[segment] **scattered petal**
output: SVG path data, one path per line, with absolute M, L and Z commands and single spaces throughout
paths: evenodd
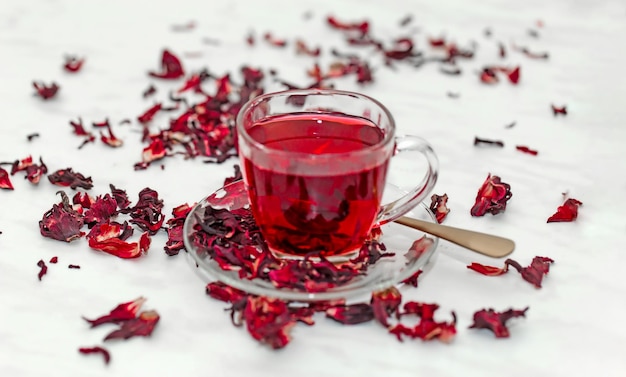
M 98 354 L 102 355 L 104 361 L 107 366 L 110 362 L 110 358 L 111 360 L 110 354 L 108 350 L 102 347 L 98 346 L 93 346 L 95 347 L 83 347 L 79 348 L 79 353 L 86 355 L 91 354 Z
M 109 314 L 100 317 L 94 320 L 90 320 L 83 317 L 91 326 L 92 328 L 100 325 L 106 323 L 118 323 L 136 318 L 137 313 L 143 304 L 147 299 L 140 297 L 132 301 L 120 304 L 110 311 Z
M 448 197 L 445 193 L 441 196 L 434 193 L 431 197 L 430 209 L 435 216 L 438 223 L 441 224 L 447 215 L 451 211 L 447 206 Z
M 477 193 L 476 201 L 470 212 L 472 216 L 483 216 L 488 212 L 495 215 L 505 210 L 507 202 L 512 196 L 510 189 L 510 185 L 501 181 L 500 177 L 489 175 Z
M 555 222 L 571 222 L 577 219 L 578 213 L 578 209 L 583 203 L 576 199 L 570 198 L 566 199 L 563 205 L 559 206 L 554 214 L 548 218 L 547 223 Z
M 509 319 L 519 317 L 525 317 L 526 311 L 530 308 L 526 307 L 524 310 L 518 310 L 510 309 L 503 312 L 497 312 L 493 309 L 483 309 L 474 313 L 473 318 L 473 323 L 469 328 L 479 329 L 484 328 L 491 330 L 494 334 L 496 338 L 506 338 L 510 336 L 510 334 L 506 324 Z
M 38 96 L 45 100 L 47 100 L 53 98 L 58 92 L 60 88 L 57 84 L 53 82 L 48 86 L 46 85 L 42 82 L 33 82 L 33 86 L 36 90 Z

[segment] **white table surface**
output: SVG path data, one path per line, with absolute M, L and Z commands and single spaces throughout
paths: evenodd
M 626 237 L 625 202 L 626 82 L 625 75 L 626 3 L 619 0 L 536 1 L 320 1 L 127 1 L 31 0 L 0 3 L 0 161 L 42 156 L 50 171 L 70 167 L 94 178 L 93 195 L 107 193 L 109 183 L 126 190 L 133 201 L 144 186 L 158 190 L 168 215 L 176 205 L 195 202 L 218 187 L 231 172 L 234 159 L 220 166 L 173 158 L 144 171 L 133 171 L 142 149 L 137 126 L 116 126 L 120 120 L 137 116 L 181 82 L 169 83 L 148 79 L 146 72 L 156 68 L 164 46 L 181 56 L 188 72 L 207 66 L 214 73 L 236 72 L 241 65 L 278 69 L 282 78 L 305 85 L 304 71 L 314 60 L 259 43 L 250 49 L 243 40 L 250 30 L 294 38 L 298 36 L 324 47 L 322 64 L 330 62 L 329 47 L 343 47 L 341 34 L 328 28 L 323 21 L 328 13 L 347 20 L 370 19 L 375 34 L 389 39 L 400 34 L 398 21 L 411 12 L 418 49 L 427 50 L 426 37 L 444 35 L 463 45 L 478 43 L 477 58 L 460 63 L 464 71 L 460 78 L 442 75 L 435 64 L 418 69 L 399 66 L 396 72 L 378 65 L 374 84 L 361 88 L 350 79 L 337 81 L 338 88 L 363 91 L 385 103 L 395 116 L 400 132 L 421 135 L 430 141 L 441 159 L 441 175 L 434 192 L 450 195 L 447 224 L 512 237 L 518 245 L 513 257 L 525 266 L 536 255 L 549 256 L 556 261 L 539 291 L 513 273 L 491 279 L 465 269 L 470 262 L 501 264 L 442 241 L 435 265 L 423 278 L 418 289 L 403 287 L 404 299 L 440 303 L 439 320 L 448 319 L 450 309 L 458 313 L 458 334 L 453 343 L 398 341 L 376 323 L 345 327 L 319 316 L 313 328 L 298 324 L 292 331 L 293 341 L 280 352 L 258 344 L 243 330 L 232 326 L 224 304 L 204 296 L 204 284 L 191 270 L 183 254 L 169 258 L 162 250 L 166 234 L 155 235 L 148 255 L 136 260 L 123 260 L 91 250 L 84 239 L 68 244 L 41 237 L 37 221 L 59 198 L 45 177 L 34 187 L 20 174 L 12 177 L 15 191 L 0 190 L 0 351 L 0 376 L 395 376 L 626 376 L 625 276 L 623 270 Z M 157 310 L 162 318 L 151 338 L 137 338 L 108 345 L 113 361 L 106 368 L 99 357 L 79 356 L 77 347 L 99 344 L 109 329 L 90 330 L 80 316 L 94 317 L 138 296 L 149 298 L 144 308 Z M 513 196 L 504 214 L 473 219 L 469 213 L 477 191 L 489 171 L 512 185 Z M 97 142 L 77 151 L 78 140 L 67 123 L 80 115 L 88 123 L 109 117 L 126 145 L 116 150 Z M 511 320 L 509 339 L 495 339 L 488 330 L 468 330 L 473 312 L 487 306 L 500 310 L 530 306 L 526 319 Z M 494 86 L 480 85 L 475 72 L 486 64 L 522 65 L 521 83 L 515 87 L 504 81 Z M 546 220 L 561 203 L 564 191 L 583 202 L 577 222 L 546 224 Z M 496 42 L 500 40 L 551 53 L 548 61 L 532 60 L 511 51 L 505 61 L 497 58 Z M 51 102 L 33 97 L 32 80 L 57 81 L 61 86 L 60 94 Z M 64 54 L 86 56 L 85 68 L 75 76 L 61 71 Z M 472 147 L 474 136 L 504 140 L 504 149 Z M 37 260 L 59 256 L 41 282 L 37 280 Z M 194 20 L 198 26 L 191 32 L 173 33 L 170 26 Z M 568 105 L 567 117 L 553 117 L 549 104 Z M 152 82 L 160 88 L 156 97 L 144 100 L 140 94 Z M 538 157 L 516 151 L 514 145 L 526 145 L 539 151 Z M 527 36 L 538 20 L 545 22 L 538 39 Z M 168 116 L 161 114 L 151 127 L 165 126 Z M 218 39 L 219 45 L 202 44 L 204 36 Z M 41 136 L 28 143 L 25 135 L 38 131 Z M 446 97 L 448 90 L 461 93 L 459 100 Z M 494 32 L 490 40 L 482 34 L 487 26 Z M 69 263 L 80 264 L 81 270 L 67 270 Z M 189 52 L 201 52 L 201 57 L 184 57 Z M 311 20 L 303 20 L 304 12 L 311 11 Z

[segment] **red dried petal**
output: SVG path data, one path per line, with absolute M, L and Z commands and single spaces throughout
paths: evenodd
M 404 284 L 411 285 L 414 287 L 418 287 L 418 283 L 419 277 L 423 272 L 423 270 L 418 270 L 412 275 L 408 278 L 403 280 L 402 283 Z
M 92 328 L 100 325 L 106 323 L 118 323 L 136 318 L 137 313 L 143 304 L 147 299 L 141 297 L 129 302 L 119 304 L 107 314 L 100 317 L 94 320 L 90 320 L 83 317 L 83 319 L 89 323 Z
M 411 328 L 401 323 L 399 323 L 389 328 L 389 332 L 395 335 L 402 342 L 402 335 L 421 339 L 425 341 L 436 339 L 446 343 L 451 342 L 456 333 L 456 314 L 452 312 L 452 322 L 436 322 L 434 319 L 434 313 L 440 307 L 436 304 L 428 304 L 416 302 L 406 302 L 403 307 L 403 312 L 398 312 L 398 318 L 407 315 L 414 315 L 420 318 L 419 322 Z
M 414 46 L 414 42 L 409 38 L 399 38 L 394 42 L 396 46 L 392 49 L 383 51 L 386 58 L 396 60 L 401 60 L 406 59 L 415 55 L 413 51 Z
M 477 193 L 476 201 L 470 212 L 472 216 L 483 216 L 488 212 L 495 215 L 505 210 L 507 202 L 512 196 L 510 189 L 510 185 L 501 181 L 500 177 L 489 175 Z
M 84 216 L 84 222 L 89 225 L 90 229 L 93 225 L 107 222 L 118 214 L 117 203 L 111 195 L 107 194 L 103 196 L 98 196 L 85 213 Z
M 569 198 L 562 205 L 558 207 L 556 212 L 548 218 L 547 223 L 556 222 L 571 222 L 577 219 L 578 213 L 578 209 L 583 203 L 577 199 Z
M 354 22 L 350 23 L 338 21 L 334 16 L 327 16 L 327 23 L 333 28 L 340 30 L 355 31 L 359 31 L 363 35 L 368 34 L 369 30 L 369 21 Z
M 58 258 L 57 256 L 53 256 L 49 261 L 49 263 L 54 264 L 58 263 Z
M 94 346 L 96 347 L 82 347 L 78 349 L 79 353 L 87 355 L 90 354 L 101 354 L 105 363 L 105 364 L 109 364 L 111 359 L 109 351 L 104 348 L 99 346 Z
M 446 43 L 445 38 L 441 37 L 437 38 L 433 38 L 429 37 L 428 40 L 430 46 L 433 47 L 445 47 Z
M 124 190 L 116 188 L 114 185 L 110 184 L 109 186 L 110 188 L 112 197 L 113 197 L 117 204 L 117 207 L 121 210 L 125 210 L 129 207 L 131 203 L 129 199 L 128 198 L 127 194 Z
M 467 266 L 467 268 L 487 276 L 497 276 L 502 275 L 508 272 L 508 263 L 502 268 L 480 264 L 475 262 L 474 262 Z
M 161 228 L 165 218 L 162 212 L 163 206 L 163 201 L 159 199 L 158 194 L 156 191 L 149 188 L 145 188 L 140 191 L 138 200 L 135 206 L 127 209 L 122 212 L 129 213 L 131 218 L 130 222 L 136 225 L 141 229 L 153 235 L 157 233 Z
M 141 312 L 138 317 L 123 321 L 119 329 L 111 332 L 103 339 L 106 341 L 116 339 L 128 339 L 135 336 L 142 336 L 147 337 L 151 335 L 160 318 L 157 312 L 153 310 Z
M 160 160 L 166 156 L 167 154 L 166 150 L 165 145 L 162 139 L 158 138 L 154 138 L 150 144 L 142 150 L 142 162 L 148 164 L 149 164 L 155 161 Z
M 510 334 L 508 328 L 506 327 L 506 323 L 509 319 L 517 317 L 525 317 L 525 313 L 530 308 L 526 307 L 524 310 L 518 310 L 510 309 L 503 312 L 497 312 L 491 308 L 480 310 L 474 313 L 473 318 L 474 323 L 468 328 L 477 328 L 475 329 L 485 328 L 491 330 L 494 334 L 496 338 L 507 338 Z
M 516 150 L 520 151 L 524 153 L 530 154 L 535 156 L 538 155 L 538 151 L 536 150 L 530 149 L 529 147 L 525 146 L 516 146 Z
M 507 259 L 504 264 L 509 265 L 515 268 L 521 275 L 523 279 L 532 284 L 537 288 L 541 288 L 541 284 L 544 276 L 548 274 L 549 270 L 550 264 L 555 262 L 551 258 L 536 256 L 528 267 L 523 267 L 516 261 L 511 259 Z
M 157 91 L 156 87 L 154 85 L 150 85 L 142 94 L 143 98 L 146 98 L 155 94 Z
M 316 57 L 320 55 L 321 49 L 318 47 L 314 48 L 314 49 L 309 47 L 303 40 L 299 39 L 297 39 L 295 43 L 296 47 L 296 53 L 299 54 L 306 55 L 314 57 Z
M 246 297 L 247 295 L 246 293 L 236 288 L 227 285 L 221 282 L 212 282 L 207 284 L 206 289 L 206 294 L 213 298 L 224 302 L 233 303 L 237 302 Z
M 225 178 L 224 182 L 224 186 L 228 185 L 235 182 L 243 179 L 242 173 L 239 165 L 236 164 L 232 167 L 234 167 L 234 176 Z
M 86 177 L 82 174 L 78 172 L 73 172 L 72 168 L 68 168 L 59 170 L 49 175 L 48 176 L 48 180 L 53 184 L 59 186 L 65 187 L 69 187 L 73 189 L 80 187 L 87 190 L 93 188 L 93 183 L 91 177 Z
M 157 112 L 159 112 L 162 108 L 162 103 L 157 103 L 145 111 L 142 115 L 138 116 L 137 121 L 141 124 L 146 124 L 150 122 L 153 119 Z
M 431 200 L 430 209 L 435 215 L 437 222 L 441 224 L 447 215 L 451 211 L 447 207 L 448 196 L 445 192 L 442 196 L 435 194 L 431 195 Z
M 33 82 L 33 85 L 37 92 L 37 95 L 43 99 L 46 100 L 53 98 L 57 93 L 60 88 L 57 84 L 53 82 L 48 86 L 46 85 L 42 82 Z
M 14 188 L 10 179 L 9 174 L 6 170 L 1 167 L 0 168 L 0 189 L 13 190 L 14 190 Z
M 43 260 L 39 260 L 37 263 L 37 266 L 40 267 L 40 271 L 39 271 L 37 276 L 39 280 L 40 281 L 41 281 L 43 276 L 47 274 L 47 271 L 48 269 L 44 261 Z
M 419 239 L 414 241 L 405 255 L 404 255 L 407 260 L 407 262 L 411 262 L 417 260 L 427 251 L 431 249 L 434 243 L 434 239 L 431 238 L 424 235 L 424 236 Z
M 371 305 L 374 316 L 384 327 L 389 327 L 388 319 L 391 315 L 395 314 L 402 300 L 402 296 L 398 289 L 394 287 L 391 287 L 385 290 L 372 293 L 371 301 Z
M 370 321 L 374 319 L 374 312 L 371 305 L 364 303 L 358 303 L 360 304 L 344 305 L 340 305 L 329 308 L 325 311 L 327 317 L 332 319 L 337 322 L 348 325 L 358 324 Z
M 80 59 L 74 56 L 67 56 L 66 59 L 65 63 L 62 67 L 66 70 L 64 71 L 75 73 L 79 71 L 82 67 L 83 63 L 84 65 L 85 60 L 84 58 L 80 58 Z
M 551 107 L 552 111 L 554 116 L 562 115 L 563 116 L 567 115 L 567 110 L 566 106 L 558 107 L 552 104 Z
M 72 208 L 65 193 L 61 192 L 62 203 L 56 204 L 44 214 L 42 220 L 39 222 L 40 232 L 42 236 L 66 242 L 70 242 L 85 235 L 81 230 L 83 223 L 83 219 L 81 215 Z
M 166 49 L 162 52 L 161 63 L 161 72 L 149 72 L 149 75 L 156 78 L 167 79 L 176 79 L 180 78 L 184 76 L 184 71 L 180 59 L 175 55 Z
M 138 258 L 147 252 L 151 242 L 149 234 L 146 232 L 141 234 L 139 241 L 130 243 L 121 239 L 123 232 L 123 227 L 116 223 L 103 223 L 95 226 L 87 236 L 88 243 L 90 248 L 108 253 L 124 259 Z
M 173 218 L 170 218 L 167 222 L 167 229 L 168 239 L 165 244 L 164 249 L 167 255 L 172 256 L 177 255 L 179 251 L 184 249 L 183 232 L 184 221 L 194 205 L 183 204 L 173 209 L 172 212 Z
M 499 80 L 495 73 L 493 69 L 487 67 L 482 70 L 482 71 L 479 76 L 481 82 L 487 84 L 494 84 L 498 82 Z
M 518 66 L 513 69 L 505 71 L 510 82 L 514 84 L 518 84 L 520 77 L 520 67 Z
M 282 300 L 260 296 L 256 297 L 248 296 L 246 305 L 243 311 L 243 317 L 248 331 L 252 337 L 262 343 L 267 344 L 275 349 L 283 348 L 290 342 L 290 336 L 289 332 L 295 323 L 290 315 L 287 304 Z
M 287 44 L 286 40 L 282 39 L 279 39 L 275 37 L 269 32 L 268 32 L 264 34 L 264 40 L 268 42 L 270 44 L 277 47 L 285 47 Z
M 113 134 L 112 129 L 107 119 L 101 124 L 96 125 L 96 123 L 92 124 L 96 127 L 103 127 L 107 129 L 108 135 L 106 135 L 100 130 L 100 140 L 104 143 L 111 147 L 115 148 L 123 146 L 123 141 L 119 139 Z

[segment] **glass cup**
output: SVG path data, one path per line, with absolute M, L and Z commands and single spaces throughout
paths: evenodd
M 347 257 L 359 250 L 367 238 L 372 228 L 394 220 L 408 212 L 428 196 L 437 180 L 438 172 L 438 160 L 430 145 L 424 140 L 415 136 L 397 136 L 394 121 L 388 110 L 376 100 L 362 94 L 336 90 L 305 89 L 264 94 L 243 105 L 236 120 L 238 149 L 242 165 L 243 175 L 253 215 L 271 251 L 279 257 L 297 257 L 320 255 L 327 257 Z M 381 203 L 391 156 L 404 151 L 417 151 L 424 155 L 428 166 L 420 182 L 403 196 L 389 203 Z

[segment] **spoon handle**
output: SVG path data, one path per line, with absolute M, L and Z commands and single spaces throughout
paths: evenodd
M 463 247 L 484 255 L 496 258 L 500 258 L 508 255 L 514 251 L 515 244 L 512 240 L 505 238 L 488 234 L 447 226 L 424 221 L 404 216 L 394 220 L 398 223 L 413 228 L 449 241 Z

